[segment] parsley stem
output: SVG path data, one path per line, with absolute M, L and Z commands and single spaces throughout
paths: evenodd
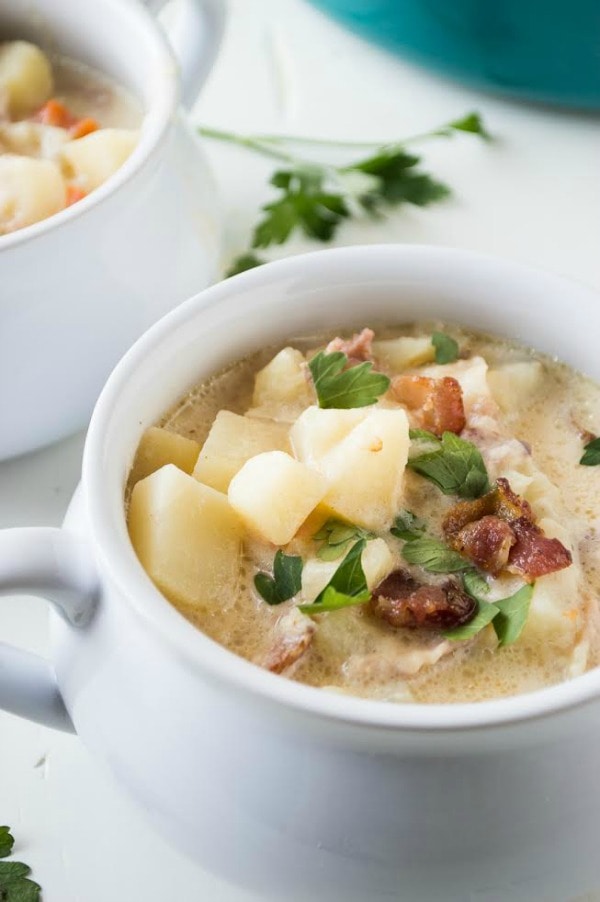
M 200 126 L 198 129 L 199 134 L 205 137 L 241 146 L 271 158 L 293 163 L 297 162 L 297 158 L 287 152 L 270 147 L 265 145 L 260 137 L 256 136 L 248 136 L 204 126 Z

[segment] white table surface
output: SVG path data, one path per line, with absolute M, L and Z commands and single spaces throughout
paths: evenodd
M 500 254 L 554 270 L 600 287 L 598 240 L 600 233 L 600 119 L 512 103 L 473 92 L 399 61 L 351 36 L 299 0 L 231 0 L 228 31 L 219 61 L 194 112 L 195 119 L 218 127 L 252 131 L 296 131 L 301 134 L 355 138 L 393 138 L 422 131 L 476 107 L 500 139 L 491 147 L 467 137 L 428 145 L 426 155 L 433 171 L 453 185 L 455 199 L 427 210 L 401 210 L 384 223 L 346 225 L 339 234 L 339 244 L 403 241 L 453 245 Z M 209 902 L 250 902 L 256 897 L 199 870 L 154 835 L 128 801 L 123 799 L 76 739 L 0 713 L 0 821 L 15 828 L 18 856 L 32 865 L 47 902 L 155 902 L 166 900 L 205 900 Z M 0 526 L 58 524 L 78 479 L 83 439 L 80 434 L 52 448 L 0 466 Z M 263 199 L 270 164 L 222 145 L 208 147 L 227 213 L 227 252 L 241 250 Z M 43 654 L 46 643 L 46 610 L 43 602 L 31 599 L 3 599 L 0 608 L 0 638 Z

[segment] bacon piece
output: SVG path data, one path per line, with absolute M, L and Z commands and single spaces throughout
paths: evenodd
M 274 673 L 280 674 L 297 662 L 308 649 L 312 641 L 316 628 L 312 620 L 294 608 L 293 608 L 280 618 L 275 628 L 275 641 L 260 665 Z
M 374 337 L 374 331 L 368 328 L 364 328 L 360 333 L 355 333 L 351 339 L 343 339 L 339 337 L 334 338 L 326 347 L 326 353 L 330 353 L 340 351 L 345 354 L 348 358 L 350 365 L 355 365 L 361 362 L 372 360 L 372 341 Z
M 516 543 L 511 551 L 509 559 L 509 570 L 520 574 L 528 581 L 532 581 L 539 577 L 564 569 L 572 564 L 572 555 L 557 538 L 547 538 L 538 526 L 523 516 L 515 521 L 510 525 L 516 537 Z
M 373 590 L 370 607 L 373 614 L 395 628 L 422 629 L 439 631 L 456 628 L 472 619 L 476 612 L 477 606 L 475 601 L 460 589 L 456 583 L 450 580 L 441 585 L 420 584 L 406 570 L 400 569 L 391 573 Z
M 453 536 L 452 545 L 455 550 L 469 558 L 479 567 L 495 575 L 505 569 L 507 565 L 511 549 L 517 541 L 515 534 L 509 524 L 498 516 L 486 515 L 481 518 L 465 525 Z
M 540 576 L 563 569 L 572 563 L 572 556 L 558 539 L 548 539 L 536 524 L 534 514 L 528 502 L 513 492 L 506 478 L 499 477 L 495 489 L 478 499 L 459 503 L 451 508 L 443 522 L 444 535 L 451 546 L 486 571 L 496 575 L 504 568 L 520 574 L 530 582 Z
M 437 379 L 416 374 L 406 373 L 394 378 L 392 382 L 392 391 L 397 400 L 416 412 L 421 427 L 440 437 L 446 430 L 458 434 L 462 431 L 466 423 L 461 385 L 454 377 L 445 377 Z

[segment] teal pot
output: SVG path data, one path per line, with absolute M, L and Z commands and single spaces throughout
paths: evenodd
M 317 6 L 343 22 L 355 31 L 393 51 L 475 86 L 532 100 L 600 110 L 600 0 L 495 0 L 340 0 L 310 0 Z

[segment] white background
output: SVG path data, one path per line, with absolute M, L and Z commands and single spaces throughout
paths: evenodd
M 280 131 L 358 139 L 392 139 L 420 132 L 476 108 L 482 112 L 490 130 L 499 136 L 492 146 L 466 136 L 424 147 L 431 170 L 454 186 L 455 198 L 428 210 L 400 210 L 386 222 L 344 226 L 337 243 L 409 241 L 453 245 L 505 255 L 566 274 L 600 288 L 598 241 L 600 234 L 600 131 L 598 118 L 516 104 L 464 89 L 395 59 L 351 36 L 299 0 L 231 0 L 228 31 L 219 61 L 194 112 L 194 121 L 244 131 Z M 206 900 L 210 902 L 251 902 L 255 897 L 198 870 L 151 833 L 140 814 L 123 799 L 74 737 L 61 735 L 6 715 L 0 715 L 0 823 L 11 824 L 17 837 L 16 854 L 32 865 L 47 902 L 157 902 L 165 900 Z M 78 478 L 83 437 L 77 436 L 48 450 L 0 466 L 0 526 L 58 524 Z M 208 148 L 222 193 L 228 227 L 224 259 L 243 248 L 258 207 L 267 198 L 265 183 L 271 164 L 215 143 Z M 43 601 L 4 598 L 0 607 L 0 637 L 43 654 L 46 640 L 46 613 Z

